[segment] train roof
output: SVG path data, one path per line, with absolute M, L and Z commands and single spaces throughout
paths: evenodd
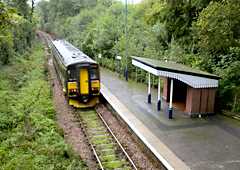
M 96 62 L 92 59 L 77 48 L 75 47 L 70 43 L 65 40 L 61 40 L 62 39 L 58 40 L 54 40 L 53 43 L 56 48 L 61 55 L 62 56 L 62 60 L 65 66 L 67 67 L 71 65 L 82 63 L 89 63 L 96 64 Z

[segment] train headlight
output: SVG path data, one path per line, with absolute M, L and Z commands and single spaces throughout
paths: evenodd
M 68 92 L 71 93 L 76 93 L 77 91 L 77 82 L 68 82 Z
M 99 93 L 100 89 L 100 81 L 98 80 L 92 80 L 91 83 L 92 92 L 95 93 Z

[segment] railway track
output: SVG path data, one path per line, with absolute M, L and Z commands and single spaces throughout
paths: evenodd
M 101 115 L 94 110 L 83 111 L 75 110 L 75 115 L 78 120 L 79 124 L 88 140 L 90 146 L 96 159 L 98 164 L 99 164 L 99 169 L 106 170 L 112 170 L 110 169 L 119 170 L 128 170 L 132 169 L 136 170 L 137 169 L 134 163 L 129 156 L 123 147 L 117 139 Z M 39 31 L 39 35 L 45 42 L 48 46 L 49 49 L 49 46 L 50 37 L 49 35 L 44 33 L 44 32 Z
M 73 113 L 77 120 L 73 122 L 79 123 L 81 128 L 84 133 L 86 137 L 87 141 L 83 143 L 88 143 L 92 152 L 96 159 L 92 159 L 92 155 L 90 149 L 90 156 L 87 160 L 94 163 L 94 166 L 89 169 L 96 169 L 109 170 L 113 169 L 118 170 L 124 169 L 125 170 L 131 169 L 135 170 L 137 169 L 135 164 L 129 156 L 123 147 L 113 133 L 107 124 L 104 120 L 100 113 L 95 110 L 82 110 L 72 109 Z M 47 46 L 46 49 L 50 49 L 50 45 L 49 41 L 51 41 L 51 36 L 43 32 L 39 31 L 38 32 L 39 37 L 44 41 Z M 139 160 L 135 159 L 136 163 L 140 169 L 154 169 L 152 165 L 144 162 L 139 163 Z M 139 151 L 133 153 L 139 153 Z M 95 164 L 95 160 L 96 162 L 98 165 Z
M 96 110 L 90 110 L 86 111 L 75 111 L 75 115 L 79 121 L 80 125 L 86 136 L 93 152 L 96 158 L 99 165 L 99 168 L 103 170 L 108 169 L 113 169 L 118 170 L 125 169 L 123 170 L 137 169 L 134 163 L 129 156 L 123 147 L 117 139 L 100 114 L 95 111 Z

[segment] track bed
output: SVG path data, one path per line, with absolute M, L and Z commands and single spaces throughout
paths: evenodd
M 88 141 L 91 146 L 97 160 L 101 169 L 123 169 L 125 170 L 136 169 L 136 167 L 133 162 L 128 155 L 105 122 L 102 118 L 96 111 L 92 110 L 86 110 L 84 111 L 75 111 L 75 116 L 79 119 L 81 127 L 85 133 L 88 139 Z

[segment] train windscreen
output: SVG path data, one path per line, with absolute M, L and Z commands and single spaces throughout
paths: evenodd
M 97 68 L 91 68 L 90 71 L 90 79 L 93 80 L 99 79 L 99 72 Z
M 70 82 L 72 80 L 76 80 L 77 78 L 77 72 L 75 68 L 72 68 L 68 70 L 68 75 Z

